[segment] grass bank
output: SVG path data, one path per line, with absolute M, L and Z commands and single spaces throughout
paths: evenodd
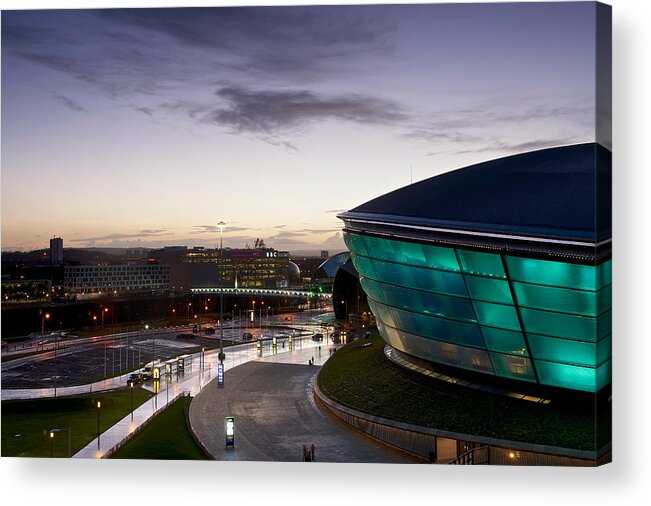
M 388 419 L 459 433 L 583 450 L 593 451 L 610 441 L 611 420 L 609 409 L 595 415 L 594 399 L 587 395 L 575 395 L 568 393 L 568 397 L 543 405 L 479 391 L 433 379 L 399 367 L 386 358 L 383 352 L 384 343 L 379 337 L 371 340 L 356 341 L 341 349 L 323 365 L 318 378 L 318 383 L 323 392 L 339 403 L 357 410 Z M 370 346 L 362 347 L 370 342 Z
M 188 426 L 186 413 L 191 401 L 190 397 L 183 396 L 176 400 L 166 409 L 159 414 L 143 429 L 114 453 L 110 458 L 115 459 L 145 459 L 168 460 L 209 460 L 203 451 L 195 442 Z
M 100 431 L 104 432 L 121 419 L 128 415 L 131 409 L 131 395 L 128 389 L 117 391 L 68 397 L 13 401 L 2 401 L 1 450 L 2 457 L 14 456 L 31 457 L 51 457 L 51 450 L 54 457 L 67 457 L 68 432 L 58 432 L 51 441 L 48 432 L 54 428 L 65 429 L 72 428 L 71 449 L 73 455 L 84 447 L 97 436 L 97 401 L 101 402 L 100 415 Z M 151 393 L 140 388 L 135 388 L 133 394 L 134 409 L 151 397 Z

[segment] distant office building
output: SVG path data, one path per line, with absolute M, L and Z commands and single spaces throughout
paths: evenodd
M 146 260 L 149 252 L 148 248 L 128 248 L 125 253 L 126 259 L 129 261 Z
M 224 248 L 222 252 L 218 249 L 193 248 L 185 253 L 182 263 L 191 265 L 188 281 L 193 288 L 201 287 L 220 286 L 246 288 L 280 288 L 288 286 L 290 271 L 289 253 L 285 251 L 278 251 L 271 248 L 250 248 L 238 249 Z
M 169 289 L 170 270 L 169 265 L 149 264 L 92 265 L 66 266 L 64 272 L 64 286 L 67 295 L 75 295 L 79 298 L 87 298 L 98 297 L 105 294 L 121 295 L 143 293 L 163 293 Z
M 59 265 L 63 264 L 63 239 L 59 237 L 53 237 L 50 241 L 50 263 L 53 265 Z
M 13 304 L 40 303 L 49 302 L 51 298 L 52 285 L 50 280 L 36 279 L 27 280 L 21 279 L 19 280 L 2 280 L 2 304 Z
M 329 251 L 327 250 L 321 250 L 320 258 L 325 259 L 329 258 Z

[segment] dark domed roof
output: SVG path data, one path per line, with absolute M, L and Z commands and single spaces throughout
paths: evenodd
M 346 251 L 346 252 L 339 253 L 330 257 L 319 266 L 315 272 L 313 279 L 334 278 L 338 269 L 350 259 L 350 252 Z
M 611 152 L 595 142 L 540 150 L 484 162 L 427 179 L 399 189 L 369 201 L 339 216 L 342 220 L 372 218 L 383 222 L 410 225 L 414 228 L 420 225 L 473 232 L 506 234 L 594 242 L 611 237 Z
M 289 281 L 292 282 L 299 282 L 301 279 L 301 272 L 299 266 L 295 263 L 291 261 L 289 261 Z

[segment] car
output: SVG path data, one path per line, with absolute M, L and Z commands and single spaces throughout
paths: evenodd
M 253 337 L 252 333 L 244 332 L 242 336 L 242 339 L 245 340 L 251 340 Z
M 317 333 L 313 335 L 312 338 L 313 341 L 323 341 L 323 334 L 319 333 Z
M 128 385 L 140 383 L 143 379 L 140 373 L 133 373 L 128 376 L 127 381 Z
M 207 334 L 215 334 L 215 328 L 211 327 L 206 327 L 202 329 L 203 332 Z

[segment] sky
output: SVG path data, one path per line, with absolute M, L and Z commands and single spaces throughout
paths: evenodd
M 225 222 L 224 247 L 243 247 L 262 237 L 267 245 L 282 250 L 344 250 L 338 214 L 399 187 L 480 161 L 551 146 L 595 141 L 595 14 L 593 2 L 562 3 L 385 5 L 138 9 L 2 11 L 2 137 L 1 172 L 2 250 L 29 250 L 49 247 L 48 238 L 61 235 L 65 247 L 159 247 L 165 245 L 218 246 L 220 221 Z

